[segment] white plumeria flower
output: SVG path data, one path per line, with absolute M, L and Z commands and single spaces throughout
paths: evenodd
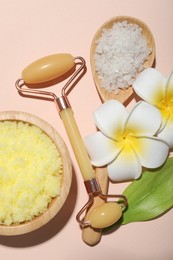
M 168 78 L 164 77 L 160 72 L 155 69 L 151 68 L 144 70 L 139 76 L 133 85 L 134 90 L 142 99 L 158 108 L 162 116 L 162 126 L 158 134 L 158 137 L 166 141 L 170 147 L 171 149 L 173 146 L 173 71 Z
M 95 124 L 100 130 L 86 137 L 85 142 L 88 153 L 91 159 L 91 162 L 94 166 L 99 167 L 107 165 L 108 174 L 110 179 L 113 181 L 121 181 L 135 179 L 139 178 L 142 172 L 142 166 L 149 168 L 156 168 L 162 165 L 165 161 L 168 155 L 169 149 L 168 144 L 154 136 L 157 132 L 161 125 L 161 116 L 159 110 L 153 106 L 143 101 L 137 103 L 129 114 L 123 105 L 119 102 L 115 100 L 109 100 L 100 107 L 94 114 Z

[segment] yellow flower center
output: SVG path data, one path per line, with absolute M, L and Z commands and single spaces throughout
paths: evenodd
M 123 133 L 122 135 L 122 139 L 120 140 L 123 144 L 124 147 L 128 148 L 128 147 L 130 148 L 126 150 L 128 151 L 130 149 L 131 150 L 134 138 L 132 135 L 132 133 L 130 133 L 130 130 L 129 132 L 127 128 Z
M 159 109 L 162 116 L 163 120 L 167 120 L 165 121 L 169 120 L 167 119 L 173 116 L 173 101 L 169 98 L 166 99 L 162 101 L 162 106 L 159 106 Z

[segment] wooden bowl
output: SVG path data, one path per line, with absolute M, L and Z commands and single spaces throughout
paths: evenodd
M 58 150 L 61 156 L 63 164 L 63 178 L 60 195 L 52 200 L 48 207 L 47 211 L 39 216 L 35 217 L 30 221 L 16 225 L 15 224 L 8 226 L 0 225 L 0 235 L 10 236 L 14 235 L 18 235 L 30 232 L 39 228 L 45 224 L 53 218 L 59 211 L 65 202 L 67 198 L 71 186 L 72 174 L 72 166 L 70 156 L 66 146 L 64 142 L 61 137 L 56 130 L 43 120 L 33 115 L 27 113 L 11 111 L 5 112 L 0 112 L 0 121 L 20 121 L 29 123 L 38 127 L 44 132 L 52 139 Z
M 99 78 L 98 77 L 95 67 L 95 62 L 94 57 L 96 46 L 96 40 L 98 40 L 101 36 L 103 27 L 104 28 L 108 29 L 112 28 L 113 24 L 119 22 L 126 21 L 129 23 L 136 24 L 140 27 L 142 28 L 142 33 L 144 37 L 146 37 L 149 49 L 150 48 L 152 48 L 152 51 L 150 55 L 148 60 L 144 63 L 145 67 L 145 68 L 152 67 L 155 57 L 155 44 L 153 36 L 150 30 L 147 25 L 143 22 L 136 18 L 125 16 L 119 16 L 111 19 L 104 23 L 97 31 L 93 39 L 91 44 L 90 55 L 90 60 L 92 73 L 95 84 L 98 92 L 103 102 L 110 99 L 114 99 L 118 100 L 123 103 L 129 99 L 133 93 L 133 90 L 131 86 L 128 89 L 124 90 L 120 90 L 119 94 L 115 94 L 114 92 L 109 92 L 102 88 L 101 87 L 101 82 Z

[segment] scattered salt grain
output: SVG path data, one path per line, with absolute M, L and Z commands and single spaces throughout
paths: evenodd
M 33 125 L 27 123 L 11 121 L 0 122 L 0 224 L 7 225 L 16 224 L 31 220 L 36 216 L 45 212 L 52 198 L 56 197 L 60 195 L 62 175 L 62 159 L 56 145 L 52 142 L 51 138 L 44 133 L 41 129 Z
M 109 93 L 110 92 L 114 91 L 117 95 L 121 89 L 125 89 L 132 85 L 138 73 L 144 69 L 144 63 L 148 58 L 153 49 L 148 47 L 146 38 L 142 34 L 142 28 L 135 24 L 128 23 L 126 20 L 122 22 L 114 23 L 111 29 L 103 29 L 101 37 L 96 42 L 97 45 L 94 57 L 95 61 L 96 71 L 102 83 L 101 87 L 106 89 Z

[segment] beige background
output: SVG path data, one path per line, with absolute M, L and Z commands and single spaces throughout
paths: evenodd
M 75 219 L 77 213 L 87 199 L 82 178 L 75 160 L 63 126 L 55 107 L 52 102 L 21 97 L 17 92 L 14 86 L 15 81 L 21 76 L 22 69 L 37 58 L 55 53 L 68 52 L 75 56 L 83 56 L 87 64 L 87 72 L 76 87 L 71 93 L 69 97 L 72 106 L 82 135 L 84 137 L 95 130 L 92 114 L 101 103 L 92 79 L 89 56 L 91 41 L 98 27 L 113 16 L 126 15 L 133 16 L 142 20 L 149 26 L 155 38 L 157 55 L 156 60 L 156 68 L 167 76 L 173 68 L 173 31 L 172 27 L 173 21 L 173 0 L 167 0 L 84 0 L 0 0 L 0 81 L 0 111 L 15 110 L 31 113 L 42 118 L 55 127 L 64 139 L 70 151 L 75 171 L 72 188 L 67 202 L 59 214 L 48 224 L 42 228 L 29 234 L 16 237 L 6 237 L 0 236 L 0 256 L 2 260 L 10 259 L 17 260 L 23 259 L 28 260 L 42 259 L 61 260 L 74 259 L 91 260 L 111 260 L 115 259 L 120 260 L 169 260 L 173 259 L 173 210 L 158 219 L 150 222 L 130 224 L 119 229 L 108 235 L 103 236 L 100 244 L 95 247 L 90 247 L 83 243 L 81 236 L 81 231 Z M 117 192 L 122 192 L 126 184 L 110 186 L 110 191 Z M 52 88 L 58 94 L 62 84 Z

